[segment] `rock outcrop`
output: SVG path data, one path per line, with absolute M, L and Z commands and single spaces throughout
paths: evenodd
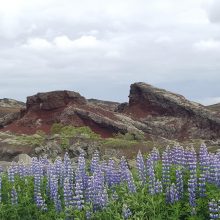
M 22 114 L 22 118 L 12 123 L 4 129 L 22 133 L 33 133 L 37 130 L 43 130 L 48 133 L 52 125 L 56 122 L 78 126 L 89 126 L 95 132 L 99 134 L 103 137 L 110 137 L 115 133 L 136 133 L 147 136 L 152 135 L 155 137 L 163 137 L 169 139 L 179 139 L 179 140 L 192 138 L 215 139 L 220 138 L 220 118 L 214 113 L 198 103 L 190 102 L 182 96 L 160 89 L 154 87 L 145 83 L 135 83 L 131 85 L 129 97 L 129 103 L 124 103 L 120 104 L 115 102 L 110 102 L 91 99 L 87 100 L 78 93 L 70 91 L 57 91 L 38 94 L 27 98 L 26 109 Z
M 20 118 L 20 115 L 21 107 L 22 109 L 25 105 L 25 103 L 11 99 L 3 98 L 5 99 L 0 99 L 0 128 L 2 128 L 7 125 Z
M 118 108 L 120 112 L 128 115 L 133 118 L 142 122 L 152 129 L 152 133 L 156 135 L 161 135 L 165 137 L 172 138 L 211 138 L 220 138 L 220 118 L 200 104 L 186 100 L 183 96 L 172 93 L 165 90 L 156 88 L 148 84 L 140 82 L 132 84 L 130 89 L 129 102 L 127 105 L 119 106 Z
M 27 97 L 27 104 L 26 102 L 27 111 L 31 110 L 34 111 L 44 110 L 48 111 L 57 109 L 65 107 L 69 104 L 78 104 L 76 105 L 86 104 L 86 99 L 83 97 L 78 93 L 72 91 L 68 91 L 64 90 L 66 91 L 56 91 L 43 93 L 39 93 L 33 96 L 31 96 Z

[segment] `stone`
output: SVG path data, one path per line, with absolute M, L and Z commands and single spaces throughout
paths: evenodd
M 16 156 L 13 160 L 15 162 L 19 163 L 23 162 L 25 164 L 31 164 L 32 160 L 32 159 L 29 155 L 25 154 L 20 154 Z

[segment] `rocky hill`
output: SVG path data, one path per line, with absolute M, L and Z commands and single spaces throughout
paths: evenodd
M 39 130 L 49 132 L 51 127 L 54 123 L 70 124 L 76 126 L 89 126 L 95 132 L 105 138 L 110 137 L 115 133 L 130 133 L 134 135 L 142 135 L 154 137 L 163 137 L 169 139 L 176 139 L 181 140 L 193 138 L 197 138 L 214 140 L 220 138 L 220 120 L 219 116 L 198 103 L 191 102 L 180 95 L 175 94 L 162 89 L 159 89 L 145 83 L 140 82 L 131 85 L 128 103 L 122 103 L 122 104 L 91 99 L 87 100 L 78 93 L 70 91 L 56 91 L 44 93 L 39 93 L 33 96 L 27 97 L 26 109 L 22 111 L 19 119 L 4 127 L 3 131 L 9 130 L 14 132 L 32 134 Z
M 206 106 L 206 108 L 212 111 L 220 116 L 220 103 L 212 105 L 209 106 Z
M 0 99 L 0 127 L 4 127 L 6 125 L 10 123 L 16 119 L 18 119 L 20 116 L 20 109 L 24 107 L 25 107 L 25 103 L 12 99 L 3 98 L 5 99 Z

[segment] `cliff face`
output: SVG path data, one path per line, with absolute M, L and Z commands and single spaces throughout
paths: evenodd
M 135 83 L 131 85 L 129 97 L 129 103 L 118 103 L 102 101 L 93 99 L 87 100 L 78 93 L 70 91 L 57 91 L 38 94 L 27 98 L 26 109 L 22 113 L 21 118 L 7 126 L 3 129 L 24 133 L 33 133 L 40 129 L 48 132 L 53 123 L 58 122 L 65 124 L 70 124 L 76 126 L 89 126 L 94 131 L 98 133 L 103 137 L 108 137 L 117 132 L 124 133 L 128 132 L 135 133 L 141 133 L 147 135 L 151 135 L 163 137 L 170 139 L 183 139 L 194 138 L 215 139 L 220 138 L 220 118 L 210 110 L 199 104 L 186 100 L 183 96 L 172 93 L 165 90 L 159 89 L 145 83 Z
M 180 139 L 185 138 L 216 138 L 220 137 L 220 119 L 217 115 L 210 111 L 200 104 L 191 102 L 183 97 L 183 96 L 172 93 L 165 90 L 156 88 L 148 84 L 140 82 L 141 83 L 135 83 L 131 85 L 128 105 L 124 105 L 124 107 L 119 106 L 120 112 L 126 114 L 135 119 L 143 122 L 149 126 L 153 128 L 153 133 L 171 138 L 176 138 Z

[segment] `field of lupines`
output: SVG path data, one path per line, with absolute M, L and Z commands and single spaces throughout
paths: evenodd
M 11 220 L 16 219 L 21 220 L 40 219 L 44 220 L 55 219 L 76 219 L 81 220 L 85 219 L 116 220 L 123 219 L 152 220 L 199 219 L 197 220 L 220 219 L 220 154 L 209 153 L 205 145 L 202 144 L 197 154 L 193 148 L 184 149 L 182 146 L 167 147 L 161 155 L 155 147 L 148 155 L 144 156 L 139 152 L 136 159 L 136 168 L 130 168 L 126 160 L 123 156 L 118 164 L 114 160 L 110 159 L 107 161 L 101 160 L 98 152 L 95 152 L 90 162 L 86 161 L 83 154 L 79 155 L 77 167 L 74 169 L 67 153 L 62 160 L 59 156 L 53 163 L 44 158 L 32 158 L 32 164 L 28 166 L 23 164 L 13 164 L 8 168 L 7 172 L 1 172 L 0 181 L 0 219 L 5 220 Z

